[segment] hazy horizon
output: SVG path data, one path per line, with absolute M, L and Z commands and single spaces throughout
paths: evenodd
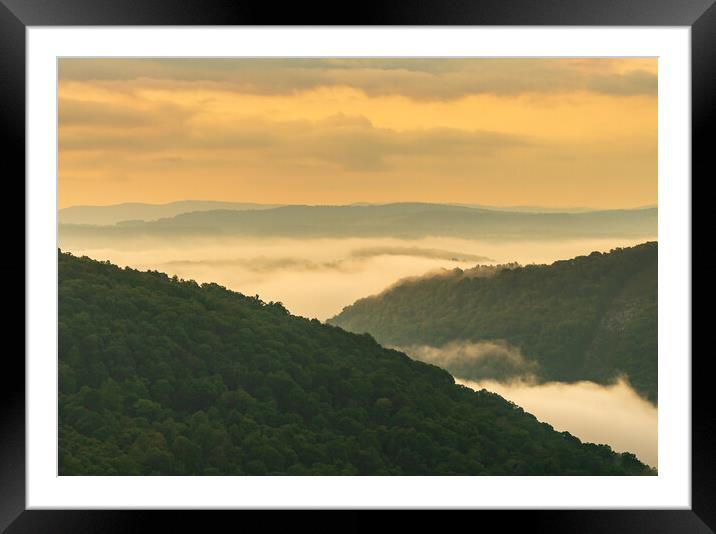
M 329 203 L 283 203 L 279 204 L 259 202 L 249 198 L 233 199 L 219 198 L 215 199 L 201 198 L 178 198 L 162 202 L 147 202 L 140 200 L 127 200 L 118 202 L 85 204 L 74 204 L 58 208 L 59 211 L 75 208 L 105 208 L 129 205 L 144 205 L 158 207 L 179 204 L 197 203 L 236 204 L 252 204 L 264 206 L 343 206 L 366 205 L 415 204 L 436 204 L 482 208 L 488 209 L 493 208 L 505 211 L 512 209 L 543 209 L 553 211 L 563 210 L 567 212 L 576 210 L 585 211 L 631 210 L 657 208 L 657 203 L 606 208 L 602 208 L 591 206 L 569 206 L 522 204 L 506 204 L 502 205 L 477 203 L 465 203 L 457 200 L 453 201 L 434 202 L 409 199 L 398 199 L 381 202 L 370 202 L 362 200 L 358 200 L 335 204 Z

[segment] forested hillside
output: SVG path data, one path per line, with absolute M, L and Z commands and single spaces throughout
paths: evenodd
M 353 334 L 333 326 L 289 315 L 282 305 L 235 293 L 214 284 L 199 285 L 154 272 L 143 272 L 59 253 L 59 475 L 201 474 L 206 475 L 317 474 L 374 475 L 459 474 L 471 475 L 546 474 L 654 474 L 631 454 L 616 454 L 606 445 L 584 444 L 568 433 L 559 433 L 495 394 L 473 391 L 457 385 L 445 370 L 412 360 L 402 353 L 379 346 L 370 336 Z
M 570 381 L 585 380 L 607 383 L 624 374 L 637 391 L 656 403 L 657 396 L 657 242 L 650 242 L 634 247 L 614 250 L 606 254 L 595 252 L 589 255 L 547 265 L 532 265 L 500 269 L 492 276 L 477 276 L 471 271 L 456 270 L 442 275 L 406 281 L 379 295 L 361 299 L 328 322 L 354 332 L 372 334 L 381 344 L 405 347 L 423 346 L 440 347 L 462 341 L 474 342 L 499 341 L 497 348 L 505 352 L 505 343 L 518 350 L 530 374 L 542 380 Z M 468 379 L 494 378 L 501 379 L 519 376 L 521 370 L 513 365 L 472 365 Z M 446 367 L 458 377 L 464 366 L 459 369 Z

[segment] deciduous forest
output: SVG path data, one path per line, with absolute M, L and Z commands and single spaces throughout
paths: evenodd
M 447 371 L 412 359 L 400 352 L 382 347 L 370 335 L 350 333 L 338 327 L 290 315 L 282 304 L 236 293 L 215 284 L 199 284 L 156 272 L 144 272 L 59 252 L 59 475 L 643 475 L 656 473 L 630 453 L 614 453 L 609 446 L 584 443 L 567 432 L 559 432 L 498 395 L 457 385 Z M 355 305 L 354 311 L 376 306 L 376 320 L 396 329 L 397 340 L 445 340 L 457 335 L 504 337 L 506 318 L 519 334 L 513 340 L 539 356 L 540 365 L 553 360 L 550 373 L 574 376 L 567 355 L 585 347 L 586 340 L 603 321 L 605 312 L 656 255 L 655 243 L 632 249 L 544 266 L 505 269 L 489 280 L 459 276 L 397 288 L 401 300 L 383 297 Z M 477 319 L 458 328 L 448 310 L 464 310 L 467 305 Z M 431 313 L 436 326 L 421 333 L 406 325 Z M 639 328 L 652 328 L 649 317 L 635 316 Z M 401 310 L 408 299 L 415 303 L 413 318 Z M 655 349 L 646 335 L 641 355 Z M 495 314 L 490 323 L 486 321 L 481 309 Z M 637 383 L 650 388 L 649 375 Z M 354 327 L 345 311 L 343 324 Z M 374 335 L 385 338 L 384 329 Z
M 615 249 L 608 253 L 595 252 L 589 255 L 545 265 L 506 266 L 452 271 L 405 281 L 378 295 L 361 299 L 328 321 L 352 332 L 371 334 L 382 344 L 406 347 L 420 345 L 439 347 L 458 341 L 478 342 L 499 340 L 517 348 L 528 364 L 526 372 L 540 380 L 569 382 L 583 380 L 606 384 L 624 375 L 639 393 L 657 403 L 657 321 L 658 247 L 655 241 L 633 247 Z M 448 370 L 472 381 L 487 378 L 505 379 L 519 377 L 526 369 L 492 365 L 481 365 L 470 369 L 466 377 L 464 368 Z

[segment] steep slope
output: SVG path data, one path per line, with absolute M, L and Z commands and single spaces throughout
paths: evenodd
M 499 269 L 494 276 L 476 276 L 474 272 L 457 270 L 442 275 L 406 281 L 377 296 L 361 299 L 328 322 L 354 332 L 372 334 L 381 344 L 414 348 L 418 355 L 423 351 L 447 346 L 454 351 L 457 342 L 493 343 L 499 350 L 492 350 L 491 365 L 482 365 L 488 360 L 473 361 L 468 376 L 461 375 L 466 365 L 464 359 L 452 358 L 445 367 L 458 376 L 469 379 L 494 378 L 502 379 L 517 376 L 526 369 L 524 365 L 496 366 L 493 361 L 503 359 L 499 353 L 513 354 L 512 362 L 526 362 L 529 373 L 540 379 L 564 381 L 591 380 L 604 384 L 624 373 L 638 391 L 655 402 L 657 396 L 657 243 L 651 242 L 634 247 L 614 250 L 607 254 L 597 253 L 551 264 Z
M 630 278 L 609 305 L 602 317 L 591 342 L 585 353 L 583 373 L 586 378 L 599 382 L 608 381 L 617 372 L 624 372 L 636 389 L 644 393 L 655 402 L 657 398 L 657 366 L 658 343 L 657 326 L 658 276 L 657 261 L 651 261 L 640 271 Z
M 584 444 L 567 433 L 559 433 L 501 397 L 485 391 L 476 392 L 455 384 L 449 373 L 378 345 L 370 336 L 358 335 L 312 320 L 291 316 L 281 305 L 234 293 L 214 284 L 200 285 L 166 277 L 163 273 L 137 271 L 59 253 L 59 474 L 238 474 L 374 474 L 378 475 L 425 474 L 654 474 L 631 454 L 616 454 L 606 445 Z

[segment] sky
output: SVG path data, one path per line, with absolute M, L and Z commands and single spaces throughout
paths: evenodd
M 513 206 L 628 208 L 657 203 L 657 58 L 470 59 L 292 59 L 61 59 L 59 63 L 58 101 L 59 153 L 59 207 L 137 202 L 161 203 L 190 199 L 270 203 L 332 204 L 414 201 Z

